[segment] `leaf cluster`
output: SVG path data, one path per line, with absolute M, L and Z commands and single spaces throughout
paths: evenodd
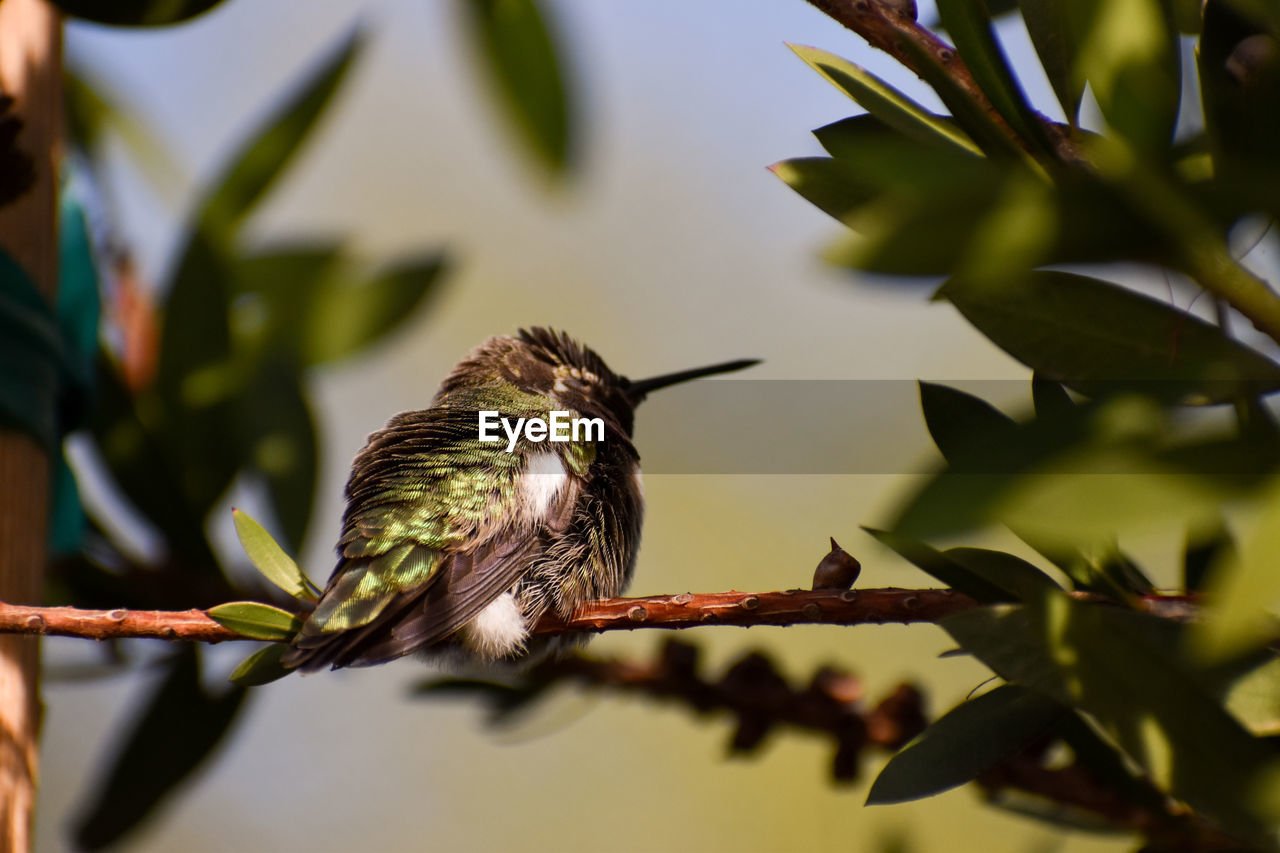
M 265 586 L 240 581 L 210 544 L 207 529 L 233 487 L 246 487 L 260 497 L 286 542 L 296 549 L 307 534 L 314 500 L 319 435 L 307 388 L 310 372 L 359 353 L 393 333 L 437 290 L 446 264 L 437 250 L 371 267 L 334 242 L 316 241 L 249 247 L 245 226 L 311 137 L 356 61 L 364 40 L 356 34 L 327 56 L 240 147 L 194 206 L 154 313 L 135 302 L 114 307 L 125 318 L 99 351 L 89 441 L 133 513 L 158 539 L 150 554 L 136 558 L 120 538 L 119 518 L 96 518 L 79 551 L 53 566 L 50 596 L 79 605 L 169 610 L 208 606 L 236 598 L 266 596 Z M 104 775 L 79 825 L 78 840 L 85 847 L 105 847 L 131 828 L 213 751 L 244 707 L 244 682 L 223 691 L 189 688 L 204 679 L 205 660 L 196 650 L 158 661 L 160 686 L 131 723 L 121 751 Z M 75 141 L 91 158 L 106 128 L 133 128 L 132 139 L 148 139 L 140 124 L 81 79 L 68 89 Z M 272 639 L 298 618 L 264 603 L 246 602 L 215 609 L 225 624 L 250 636 Z M 165 750 L 169 760 L 164 785 L 137 769 L 149 754 Z M 163 746 L 164 732 L 184 728 L 189 745 L 177 751 Z M 279 582 L 291 561 L 280 552 L 265 576 Z M 284 591 L 314 599 L 314 593 L 299 580 Z
M 1031 415 L 1015 417 L 959 389 L 921 383 L 922 411 L 943 462 L 895 511 L 877 538 L 920 569 L 988 606 L 946 618 L 942 627 L 1004 683 L 945 714 L 889 762 L 870 792 L 872 804 L 920 798 L 975 779 L 992 787 L 992 768 L 1014 756 L 1060 750 L 1132 808 L 1063 815 L 1061 804 L 993 801 L 1059 824 L 1142 831 L 1154 848 L 1215 842 L 1271 849 L 1280 812 L 1274 728 L 1280 694 L 1271 642 L 1277 626 L 1261 609 L 1278 598 L 1273 560 L 1280 435 L 1267 398 L 1280 388 L 1274 342 L 1280 341 L 1280 300 L 1233 250 L 1230 235 L 1247 220 L 1280 216 L 1280 6 L 1270 2 L 1181 2 L 1024 0 L 997 9 L 1022 18 L 1065 122 L 1053 122 L 1033 106 L 1000 43 L 996 19 L 983 0 L 938 0 L 940 23 L 956 46 L 940 53 L 905 29 L 895 53 L 930 85 L 948 114 L 936 114 L 855 63 L 815 48 L 793 47 L 801 58 L 866 111 L 814 131 L 829 157 L 789 159 L 773 167 L 779 178 L 849 229 L 825 254 L 836 265 L 913 280 L 942 276 L 933 299 L 952 305 L 978 332 L 1033 372 Z M 1171 567 L 1149 573 L 1120 548 L 1121 537 L 1151 531 L 1187 537 L 1178 593 L 1208 606 L 1208 617 L 1193 626 L 1141 611 Z M 1213 323 L 1112 280 L 1120 261 L 1207 293 L 1218 309 Z M 1038 565 L 1010 552 L 928 545 L 994 524 L 1005 525 L 1039 554 Z M 1237 548 L 1226 521 L 1249 505 L 1262 506 L 1256 532 Z M 1259 347 L 1233 336 L 1229 320 L 1237 312 L 1272 339 Z

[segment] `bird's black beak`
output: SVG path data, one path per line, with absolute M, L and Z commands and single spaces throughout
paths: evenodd
M 634 406 L 642 401 L 650 392 L 673 385 L 708 376 L 741 370 L 761 363 L 760 359 L 742 359 L 714 365 L 686 370 L 637 381 L 628 381 L 624 386 L 624 392 Z

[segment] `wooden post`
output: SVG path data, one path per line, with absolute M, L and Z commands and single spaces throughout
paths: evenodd
M 16 99 L 15 111 L 25 124 L 17 145 L 35 161 L 36 183 L 27 194 L 0 210 L 0 245 L 27 271 L 45 298 L 53 302 L 57 283 L 57 166 L 61 144 L 61 19 L 43 0 L 3 0 L 0 4 L 0 91 Z M 34 638 L 0 637 L 0 851 L 29 851 L 37 778 L 40 713 L 38 643 Z M 0 430 L 0 601 L 36 603 L 41 600 L 49 504 L 50 462 L 44 450 L 25 434 Z

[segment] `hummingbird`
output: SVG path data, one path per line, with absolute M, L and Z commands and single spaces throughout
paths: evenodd
M 305 671 L 380 664 L 412 653 L 481 664 L 535 657 L 572 643 L 545 641 L 535 649 L 529 630 L 549 609 L 566 618 L 584 601 L 621 594 L 633 574 L 641 532 L 643 495 L 638 453 L 632 440 L 635 407 L 652 391 L 698 378 L 743 369 L 759 362 L 743 359 L 634 381 L 613 372 L 596 352 L 560 331 L 534 328 L 487 340 L 458 363 L 443 381 L 427 409 L 399 414 L 371 436 L 354 461 L 348 482 L 337 564 L 320 598 L 282 659 L 285 666 Z

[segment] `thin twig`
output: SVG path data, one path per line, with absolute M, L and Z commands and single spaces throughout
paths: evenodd
M 754 593 L 730 592 L 604 599 L 585 603 L 569 620 L 548 614 L 532 630 L 536 634 L 630 630 L 646 628 L 680 629 L 706 625 L 754 625 L 934 623 L 949 615 L 978 606 L 978 601 L 952 590 L 881 588 L 845 591 L 823 590 L 794 590 Z M 99 640 L 145 638 L 211 643 L 249 639 L 222 626 L 201 610 L 166 611 L 117 609 L 105 610 L 17 605 L 0 602 L 0 634 L 55 635 Z M 1134 602 L 1135 608 L 1167 619 L 1187 619 L 1196 609 L 1193 597 L 1172 595 L 1143 597 Z M 1068 593 L 1078 600 L 1105 602 L 1103 597 L 1088 593 Z
M 955 48 L 921 25 L 914 19 L 914 5 L 892 0 L 806 0 L 812 5 L 866 40 L 871 46 L 892 56 L 903 66 L 924 78 L 916 58 L 904 48 L 904 42 L 910 42 L 944 68 L 952 80 L 1022 149 L 1033 153 L 1029 143 L 1017 134 L 993 105 L 973 77 L 964 61 Z M 1054 145 L 1057 156 L 1064 162 L 1078 161 L 1080 156 L 1069 136 L 1069 128 L 1035 113 Z M 904 12 L 909 6 L 911 14 Z

